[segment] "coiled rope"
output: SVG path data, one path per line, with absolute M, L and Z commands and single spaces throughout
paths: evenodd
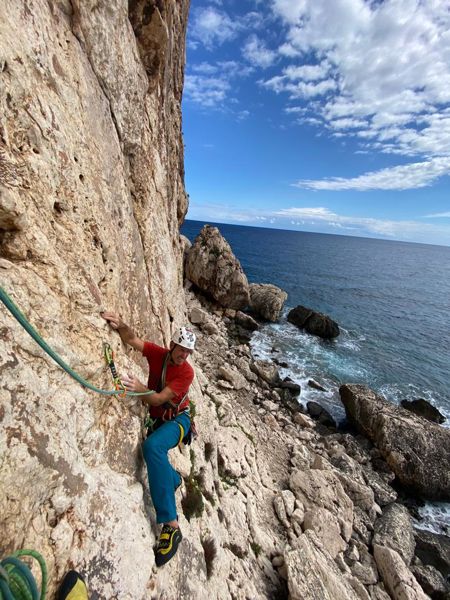
M 140 396 L 155 393 L 151 390 L 143 392 L 136 392 L 124 391 L 120 389 L 110 390 L 104 390 L 97 387 L 88 382 L 72 369 L 45 341 L 29 322 L 4 289 L 0 285 L 0 299 L 6 307 L 27 332 L 37 343 L 56 363 L 82 386 L 102 395 L 131 396 Z
M 0 563 L 0 600 L 44 600 L 46 595 L 47 585 L 47 570 L 45 561 L 39 553 L 33 550 L 24 549 L 15 552 L 10 556 L 4 559 Z M 42 577 L 40 594 L 34 577 L 30 569 L 23 561 L 18 558 L 22 556 L 30 556 L 39 562 Z

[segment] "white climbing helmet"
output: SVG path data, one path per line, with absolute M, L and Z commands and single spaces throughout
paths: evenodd
M 185 327 L 181 327 L 177 329 L 173 335 L 172 340 L 173 343 L 192 351 L 195 349 L 196 336 L 191 330 Z

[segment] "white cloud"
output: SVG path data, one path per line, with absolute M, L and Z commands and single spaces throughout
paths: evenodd
M 231 18 L 220 6 L 224 7 L 222 2 L 216 2 L 216 6 L 199 7 L 193 10 L 189 23 L 188 36 L 188 45 L 195 50 L 199 45 L 203 45 L 206 49 L 211 51 L 217 47 L 225 43 L 234 40 L 240 33 L 258 30 L 262 28 L 264 24 L 264 18 L 261 12 L 251 11 L 236 18 Z
M 450 218 L 450 211 L 445 212 L 439 213 L 425 215 L 425 218 Z
M 219 106 L 224 102 L 231 85 L 225 77 L 210 77 L 199 75 L 185 75 L 184 93 L 187 98 L 203 107 L 209 108 Z
M 290 65 L 283 70 L 284 77 L 287 79 L 292 80 L 317 81 L 326 78 L 330 70 L 330 64 L 324 61 L 320 64 L 312 65 L 304 65 L 298 66 Z
M 332 130 L 342 129 L 342 124 L 347 119 L 354 123 L 348 133 L 368 141 L 371 148 L 393 154 L 430 157 L 450 155 L 450 117 L 448 107 L 444 108 L 450 101 L 450 12 L 447 0 L 388 0 L 381 2 L 358 0 L 273 0 L 273 11 L 283 21 L 287 30 L 286 39 L 278 50 L 292 63 L 279 74 L 265 82 L 266 87 L 278 93 L 285 92 L 292 98 L 309 98 L 316 94 L 304 85 L 311 81 L 328 82 L 326 103 L 308 108 Z M 331 74 L 336 85 L 329 84 Z
M 256 34 L 252 34 L 245 43 L 242 51 L 244 56 L 252 65 L 263 68 L 266 68 L 272 65 L 275 61 L 277 56 L 276 52 L 267 48 L 264 43 L 260 40 Z
M 291 100 L 292 99 L 304 98 L 305 99 L 326 94 L 331 91 L 335 90 L 336 86 L 336 82 L 332 79 L 324 80 L 317 82 L 308 82 L 300 81 L 293 83 L 287 80 L 286 76 L 276 76 L 263 83 L 264 87 L 271 89 L 278 93 L 283 92 L 289 92 Z
M 246 77 L 252 72 L 252 68 L 241 64 L 236 61 L 220 61 L 213 63 L 201 62 L 191 67 L 192 73 L 185 74 L 184 95 L 186 100 L 193 102 L 204 108 L 218 109 L 223 109 L 226 103 L 230 109 L 230 105 L 238 103 L 236 99 L 230 96 L 230 92 L 234 92 L 233 79 Z M 247 111 L 241 110 L 239 119 L 243 117 Z
M 362 191 L 373 190 L 402 190 L 419 188 L 429 186 L 440 177 L 450 173 L 450 157 L 443 158 L 436 158 L 429 161 L 388 168 L 372 172 L 353 178 L 345 178 L 337 177 L 320 180 L 301 180 L 292 185 L 297 187 L 318 190 L 358 190 Z
M 214 46 L 223 44 L 224 42 L 232 40 L 237 34 L 239 30 L 239 23 L 231 18 L 223 11 L 212 6 L 204 8 L 199 8 L 193 12 L 192 23 L 189 30 L 189 38 L 193 41 L 195 45 L 202 44 L 208 49 L 212 50 Z

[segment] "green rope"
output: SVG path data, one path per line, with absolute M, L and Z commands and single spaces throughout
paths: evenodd
M 2 560 L 0 564 L 0 600 L 44 600 L 46 595 L 47 585 L 47 570 L 45 561 L 39 553 L 33 550 L 24 549 L 15 552 L 10 556 Z M 22 556 L 30 556 L 38 561 L 40 566 L 42 578 L 41 579 L 41 592 L 39 593 L 35 579 L 30 569 L 24 562 L 18 558 Z
M 0 285 L 0 299 L 6 307 L 27 332 L 41 347 L 57 364 L 79 383 L 84 387 L 89 389 L 97 393 L 105 395 L 130 396 L 140 396 L 155 393 L 152 389 L 145 392 L 134 392 L 119 390 L 103 390 L 94 386 L 84 379 L 71 368 L 43 339 L 33 327 L 12 300 L 6 292 Z

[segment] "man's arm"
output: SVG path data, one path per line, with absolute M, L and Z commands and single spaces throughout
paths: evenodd
M 160 392 L 156 392 L 152 394 L 144 395 L 139 398 L 148 406 L 158 406 L 170 401 L 177 396 L 170 388 L 168 385 Z M 138 378 L 131 374 L 126 375 L 128 376 L 123 376 L 121 380 L 128 391 L 137 392 L 145 392 L 149 390 Z
M 101 317 L 105 319 L 111 327 L 118 332 L 123 342 L 131 346 L 138 351 L 142 352 L 144 347 L 144 342 L 141 338 L 137 337 L 133 330 L 125 323 L 117 313 L 109 312 L 100 313 Z

